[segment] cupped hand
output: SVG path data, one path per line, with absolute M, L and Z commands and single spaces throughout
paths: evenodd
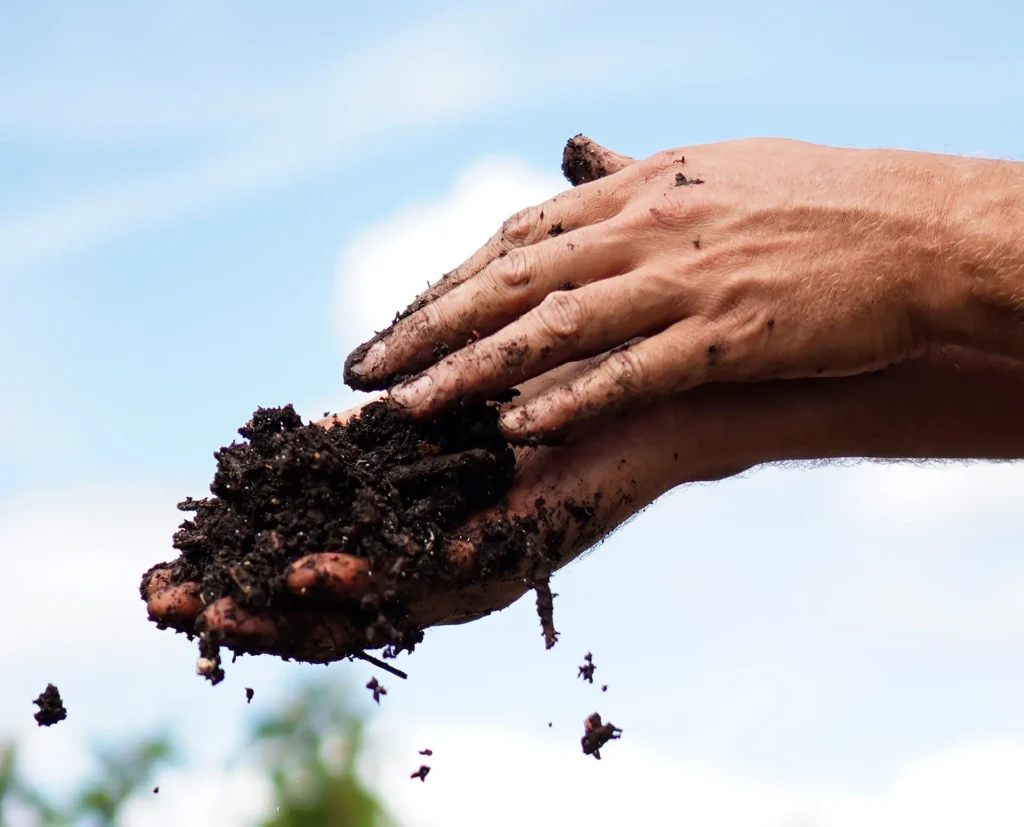
M 568 148 L 585 161 L 582 185 L 511 217 L 479 251 L 420 298 L 398 322 L 355 351 L 346 365 L 346 382 L 360 389 L 388 386 L 397 376 L 407 379 L 390 390 L 392 403 L 412 416 L 428 417 L 460 401 L 498 392 L 564 364 L 612 350 L 612 357 L 550 389 L 502 418 L 503 430 L 514 443 L 542 440 L 590 418 L 708 383 L 851 375 L 877 370 L 966 337 L 985 313 L 961 281 L 976 247 L 966 242 L 971 213 L 961 196 L 970 182 L 990 174 L 992 162 L 906 152 L 837 149 L 784 140 L 743 140 L 671 150 L 635 163 L 578 137 Z M 439 349 L 450 354 L 433 365 Z
M 318 662 L 331 661 L 385 645 L 366 624 L 361 607 L 385 599 L 406 607 L 405 627 L 417 629 L 465 622 L 506 607 L 527 592 L 534 581 L 530 557 L 516 570 L 500 576 L 482 576 L 476 558 L 487 541 L 481 530 L 490 519 L 531 518 L 537 520 L 540 544 L 556 557 L 553 568 L 566 564 L 678 482 L 725 477 L 754 463 L 738 451 L 744 440 L 726 439 L 727 424 L 741 409 L 712 411 L 696 394 L 685 411 L 679 402 L 647 406 L 613 425 L 561 446 L 517 449 L 516 477 L 503 508 L 479 515 L 460 532 L 462 539 L 449 549 L 457 576 L 442 583 L 413 583 L 370 571 L 365 560 L 329 550 L 294 562 L 286 578 L 291 592 L 302 600 L 287 612 L 253 613 L 226 597 L 204 607 L 195 584 L 170 585 L 167 573 L 158 569 L 150 576 L 146 591 L 150 617 L 158 623 L 189 633 L 211 634 L 235 651 L 274 654 Z M 520 405 L 588 366 L 572 364 L 521 386 Z M 353 411 L 321 421 L 326 428 L 358 413 Z

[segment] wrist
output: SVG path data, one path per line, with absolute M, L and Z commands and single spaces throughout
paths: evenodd
M 1024 163 L 959 158 L 948 169 L 950 198 L 943 220 L 944 238 L 940 249 L 942 278 L 937 279 L 933 304 L 935 324 L 941 331 L 934 339 L 941 345 L 950 344 L 979 349 L 987 352 L 1018 356 L 1024 355 L 1024 336 L 1020 333 L 1024 316 Z

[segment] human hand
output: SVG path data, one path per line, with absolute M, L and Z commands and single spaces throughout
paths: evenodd
M 783 140 L 741 140 L 663 152 L 636 163 L 578 139 L 609 173 L 510 218 L 486 245 L 413 304 L 405 318 L 351 354 L 345 380 L 355 388 L 385 387 L 396 377 L 423 372 L 392 388 L 391 402 L 412 416 L 429 417 L 458 401 L 496 393 L 565 363 L 615 349 L 611 357 L 508 413 L 501 422 L 507 438 L 520 443 L 554 438 L 584 420 L 712 382 L 851 375 L 881 369 L 951 342 L 999 350 L 992 342 L 1008 329 L 1020 340 L 1016 318 L 1024 290 L 1005 274 L 1024 271 L 1019 219 L 1011 220 L 1021 196 L 1009 194 L 1024 165 L 908 152 L 836 149 Z M 431 368 L 438 344 L 452 352 Z
M 679 438 L 684 432 L 692 436 L 702 429 L 697 421 L 684 421 L 668 406 L 653 406 L 621 422 L 611 444 L 608 433 L 597 433 L 566 446 L 518 449 L 515 481 L 502 507 L 480 515 L 466 525 L 449 551 L 454 576 L 439 582 L 412 581 L 371 571 L 365 559 L 329 551 L 294 562 L 286 578 L 290 589 L 300 600 L 290 602 L 288 611 L 253 612 L 227 597 L 203 606 L 196 584 L 171 585 L 168 570 L 158 569 L 150 575 L 145 592 L 152 620 L 183 631 L 204 633 L 238 651 L 275 654 L 315 661 L 334 660 L 390 642 L 376 638 L 363 610 L 378 601 L 403 608 L 393 614 L 402 633 L 430 626 L 465 622 L 509 605 L 547 575 L 535 569 L 541 562 L 547 571 L 569 561 L 679 481 L 724 476 L 745 464 L 734 450 L 710 452 L 713 443 L 706 438 L 693 445 Z M 494 574 L 483 564 L 490 544 L 499 547 L 501 538 L 487 534 L 496 522 L 506 524 L 517 519 L 537 521 L 536 543 L 546 555 L 524 555 L 518 568 Z M 523 385 L 521 399 L 532 397 L 580 366 L 572 365 Z M 724 429 L 730 417 L 721 415 L 713 422 L 695 409 L 693 418 Z M 676 442 L 684 442 L 674 454 L 666 450 Z M 320 423 L 329 428 L 337 419 L 329 417 Z

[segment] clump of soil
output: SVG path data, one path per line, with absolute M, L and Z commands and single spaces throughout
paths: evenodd
M 49 683 L 43 693 L 32 702 L 40 709 L 33 715 L 39 726 L 50 726 L 66 719 L 67 713 L 57 687 Z
M 619 739 L 623 729 L 615 727 L 611 722 L 603 725 L 601 715 L 595 712 L 584 721 L 585 732 L 581 740 L 584 755 L 594 755 L 595 759 L 601 760 L 600 750 L 608 741 Z
M 578 677 L 582 677 L 586 681 L 592 684 L 594 683 L 593 676 L 597 666 L 593 662 L 592 654 L 589 651 L 584 657 L 585 663 L 578 667 Z
M 182 523 L 172 542 L 181 553 L 174 562 L 153 567 L 143 578 L 143 598 L 152 573 L 164 570 L 172 584 L 198 583 L 198 597 L 205 606 L 228 595 L 244 609 L 276 617 L 311 605 L 287 590 L 286 575 L 291 564 L 308 554 L 342 552 L 367 561 L 370 569 L 397 583 L 444 584 L 456 575 L 447 550 L 472 513 L 498 506 L 512 483 L 515 461 L 513 450 L 498 430 L 498 410 L 492 402 L 465 406 L 434 422 L 402 420 L 384 401 L 366 405 L 358 418 L 329 429 L 304 423 L 292 407 L 258 409 L 239 433 L 244 439 L 216 452 L 217 467 L 208 499 L 185 499 L 177 508 L 195 515 Z M 474 556 L 474 578 L 501 577 L 523 569 L 537 587 L 544 629 L 549 646 L 554 642 L 547 556 L 536 541 L 537 520 L 496 518 L 483 525 Z M 353 620 L 365 630 L 366 648 L 384 648 L 384 658 L 415 648 L 423 633 L 410 619 L 400 588 L 368 596 L 350 610 Z M 224 677 L 218 653 L 223 642 L 200 628 L 199 672 L 216 684 Z M 301 642 L 281 639 L 272 654 L 321 663 L 352 655 L 353 651 L 295 654 Z M 247 651 L 232 643 L 235 653 Z
M 427 748 L 419 751 L 419 754 L 424 756 L 428 756 L 428 757 L 433 755 L 433 751 L 431 749 Z
M 373 697 L 373 699 L 379 706 L 380 702 L 380 697 L 387 694 L 387 690 L 381 685 L 375 677 L 370 680 L 366 686 L 367 689 L 371 690 Z
M 247 704 L 251 704 L 251 700 L 253 699 L 254 695 L 254 691 L 252 688 L 246 687 L 245 692 Z
M 410 776 L 411 779 L 418 779 L 424 782 L 431 769 L 430 767 L 425 765 L 421 765 L 419 769 Z

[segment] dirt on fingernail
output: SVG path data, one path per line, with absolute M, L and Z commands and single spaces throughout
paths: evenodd
M 566 145 L 563 151 L 562 168 L 563 175 L 574 186 L 597 180 L 606 176 L 608 171 L 592 141 L 580 133 L 567 141 Z
M 34 715 L 37 725 L 49 727 L 66 719 L 67 713 L 62 701 L 58 688 L 52 684 L 48 684 L 44 691 L 32 702 L 40 708 Z

